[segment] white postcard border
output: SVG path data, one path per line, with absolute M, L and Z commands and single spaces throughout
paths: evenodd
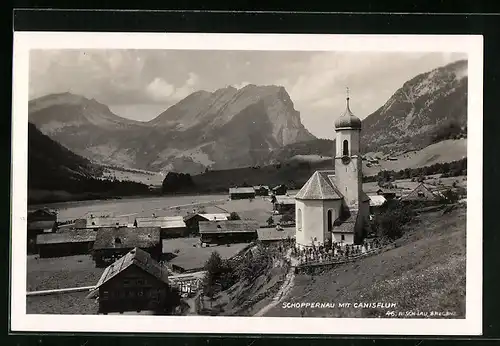
M 162 333 L 253 334 L 333 334 L 386 335 L 480 335 L 482 331 L 482 161 L 483 36 L 478 35 L 331 35 L 231 34 L 164 33 L 14 32 L 13 87 L 11 226 L 11 331 L 16 332 L 24 331 L 43 332 L 93 332 Z M 255 317 L 159 316 L 41 315 L 26 314 L 26 254 L 27 176 L 27 150 L 29 50 L 34 49 L 83 49 L 182 49 L 205 50 L 273 50 L 342 51 L 441 52 L 463 52 L 468 54 L 468 156 L 467 202 L 466 319 L 379 319 Z

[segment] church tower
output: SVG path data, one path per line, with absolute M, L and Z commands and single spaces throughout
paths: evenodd
M 347 88 L 346 107 L 344 114 L 335 121 L 336 140 L 335 157 L 335 183 L 339 190 L 344 195 L 344 200 L 349 209 L 359 209 L 362 198 L 362 159 L 360 151 L 360 143 L 361 121 L 351 112 L 349 102 L 349 91 Z

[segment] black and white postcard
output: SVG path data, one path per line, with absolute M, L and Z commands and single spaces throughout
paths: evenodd
M 482 326 L 482 115 L 483 41 L 481 36 L 315 35 L 31 32 L 14 33 L 11 288 L 12 331 L 103 332 L 413 335 L 480 335 Z

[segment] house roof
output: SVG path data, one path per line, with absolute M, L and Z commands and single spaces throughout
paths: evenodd
M 95 287 L 96 289 L 113 278 L 126 269 L 133 265 L 150 274 L 159 280 L 167 284 L 169 283 L 168 278 L 168 270 L 152 258 L 150 254 L 138 248 L 133 248 L 132 250 L 109 266 L 105 270 Z
M 269 186 L 263 185 L 255 185 L 257 186 L 253 186 L 254 190 L 264 189 L 269 190 Z
M 291 196 L 281 196 L 279 195 L 274 197 L 276 197 L 276 203 L 281 204 L 295 204 L 295 197 Z
M 199 230 L 200 234 L 221 233 L 237 233 L 254 232 L 259 229 L 259 225 L 257 221 L 241 220 L 228 220 L 224 221 L 199 221 Z
M 358 211 L 356 210 L 350 210 L 348 215 L 345 217 L 341 217 L 336 220 L 332 232 L 335 233 L 354 233 L 355 231 L 355 226 L 358 216 Z
M 230 215 L 229 213 L 213 213 L 209 214 L 206 213 L 202 214 L 197 214 L 209 221 L 223 221 L 228 220 L 228 219 Z
M 402 200 L 411 201 L 411 200 L 420 201 L 424 200 L 431 201 L 437 200 L 439 197 L 435 194 L 426 186 L 422 183 L 421 183 L 412 191 L 407 195 L 402 197 Z
M 33 222 L 28 222 L 27 227 L 28 231 L 39 230 L 50 230 L 54 228 L 56 224 L 56 222 L 54 221 L 31 221 Z
M 371 195 L 369 196 L 368 196 L 370 200 L 370 206 L 379 206 L 383 205 L 386 201 L 385 197 L 381 195 Z
M 261 228 L 257 230 L 258 238 L 259 240 L 264 241 L 285 240 L 289 238 L 295 238 L 295 233 L 296 231 L 294 227 L 286 227 L 288 228 L 284 228 L 280 231 L 279 231 L 275 228 Z
M 334 175 L 334 171 L 316 171 L 309 179 L 295 196 L 296 199 L 309 200 L 331 200 L 342 199 L 343 197 L 336 186 L 334 182 L 335 177 Z
M 94 245 L 94 250 L 104 249 L 125 248 L 132 248 L 136 247 L 143 248 L 147 248 L 155 246 L 160 243 L 160 227 L 145 227 L 123 228 L 115 228 L 112 227 L 108 228 L 99 228 L 97 232 L 96 239 Z M 115 241 L 119 239 L 119 242 Z
M 47 208 L 43 208 L 39 209 L 31 211 L 28 212 L 28 218 L 43 216 L 51 217 L 52 218 L 56 218 L 57 216 L 57 212 L 53 210 L 51 210 Z
M 125 227 L 127 226 L 129 222 L 129 218 L 127 216 L 117 217 L 96 216 L 92 217 L 88 216 L 86 219 L 87 223 L 86 227 L 89 228 L 112 227 L 120 226 Z
M 187 227 L 185 223 L 182 216 L 166 216 L 164 217 L 139 217 L 135 219 L 138 227 L 159 227 L 163 229 L 166 228 L 182 228 Z
M 69 230 L 62 232 L 54 233 L 38 234 L 36 243 L 40 245 L 45 244 L 57 244 L 70 243 L 91 242 L 95 241 L 96 237 L 96 231 L 92 230 Z
M 230 188 L 229 191 L 230 194 L 254 194 L 255 192 L 254 188 L 252 187 L 238 187 L 234 188 Z
M 281 188 L 285 188 L 286 190 L 287 186 L 283 184 L 279 184 L 281 185 L 278 185 L 272 188 L 274 189 L 271 190 L 276 190 Z

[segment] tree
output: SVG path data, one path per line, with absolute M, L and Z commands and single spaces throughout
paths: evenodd
M 274 224 L 274 220 L 272 216 L 270 216 L 266 221 L 269 226 L 275 225 Z
M 294 221 L 294 218 L 290 212 L 283 214 L 280 220 L 280 222 L 284 223 L 288 223 Z
M 240 216 L 235 212 L 231 212 L 229 217 L 228 220 L 241 220 Z
M 375 229 L 379 236 L 388 238 L 392 240 L 402 237 L 404 225 L 412 221 L 414 217 L 414 213 L 411 207 L 405 205 L 397 201 L 390 201 L 384 210 L 375 216 L 374 223 Z

